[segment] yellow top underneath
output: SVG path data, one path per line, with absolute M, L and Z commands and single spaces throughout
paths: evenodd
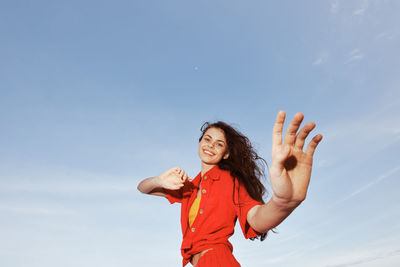
M 201 195 L 200 195 L 196 197 L 193 203 L 190 208 L 188 217 L 189 219 L 189 224 L 191 227 L 198 213 L 199 207 L 200 205 Z

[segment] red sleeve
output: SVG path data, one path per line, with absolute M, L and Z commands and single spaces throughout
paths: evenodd
M 256 232 L 249 224 L 247 221 L 247 214 L 249 210 L 253 207 L 257 205 L 263 204 L 253 199 L 248 193 L 244 185 L 239 183 L 235 179 L 235 185 L 236 189 L 234 193 L 235 194 L 234 198 L 236 213 L 237 214 L 242 231 L 246 239 L 259 236 L 261 233 Z
M 182 203 L 183 190 L 183 186 L 181 189 L 175 190 L 164 189 L 165 194 L 166 192 L 166 197 L 168 201 L 172 204 L 176 202 Z

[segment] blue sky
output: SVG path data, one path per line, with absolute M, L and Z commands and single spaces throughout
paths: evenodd
M 171 205 L 164 199 L 140 194 L 135 187 L 144 178 L 156 175 L 173 166 L 180 166 L 194 177 L 201 169 L 196 150 L 200 127 L 204 121 L 223 120 L 234 124 L 251 139 L 260 153 L 270 162 L 271 130 L 277 112 L 285 109 L 289 118 L 299 111 L 304 112 L 306 121 L 316 121 L 316 132 L 325 136 L 317 151 L 307 200 L 263 242 L 245 240 L 239 228 L 231 239 L 236 257 L 243 266 L 388 267 L 398 266 L 400 259 L 399 163 L 398 154 L 400 146 L 400 19 L 398 13 L 400 2 L 394 0 L 314 1 L 121 1 L 6 1 L 0 1 L 0 265 L 9 267 L 126 266 L 178 266 L 181 261 L 179 249 L 181 240 L 178 205 Z

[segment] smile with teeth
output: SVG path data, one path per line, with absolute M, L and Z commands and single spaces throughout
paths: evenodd
M 215 154 L 208 150 L 204 149 L 203 148 L 203 152 L 208 155 L 212 156 L 216 155 Z

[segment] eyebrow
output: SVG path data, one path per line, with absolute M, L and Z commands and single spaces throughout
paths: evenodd
M 204 137 L 208 137 L 212 139 L 213 139 L 212 136 L 208 135 L 210 134 L 205 134 Z M 222 140 L 218 139 L 215 141 L 220 142 L 222 142 L 224 144 L 226 143 Z

